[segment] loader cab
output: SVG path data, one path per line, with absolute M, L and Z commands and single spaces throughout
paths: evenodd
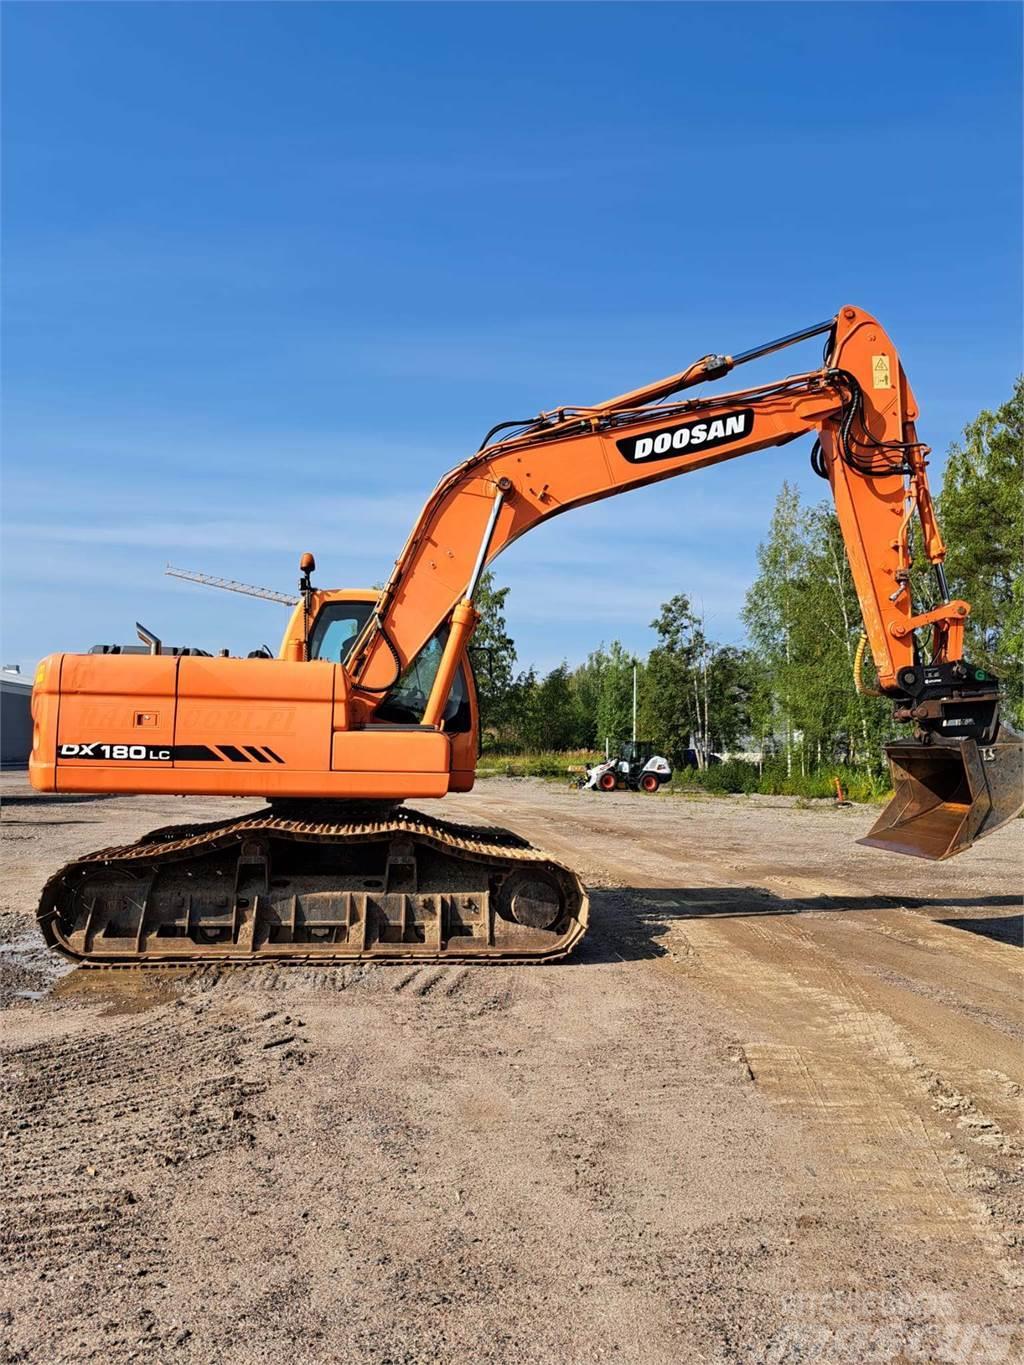
M 656 744 L 652 741 L 646 741 L 630 740 L 623 743 L 620 758 L 631 765 L 635 764 L 642 768 L 656 753 Z

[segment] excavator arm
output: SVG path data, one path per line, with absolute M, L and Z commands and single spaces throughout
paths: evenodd
M 813 434 L 819 438 L 818 468 L 830 482 L 881 688 L 896 693 L 902 688 L 901 672 L 916 666 L 915 631 L 927 624 L 935 635 L 935 655 L 952 663 L 961 657 L 966 602 L 948 600 L 941 568 L 945 553 L 928 490 L 925 448 L 915 433 L 916 404 L 893 343 L 873 317 L 849 307 L 832 319 L 736 357 L 710 356 L 677 375 L 590 408 L 560 409 L 540 416 L 513 435 L 489 443 L 442 479 L 423 509 L 349 664 L 354 687 L 369 714 L 403 668 L 465 597 L 482 546 L 484 566 L 536 524 L 578 506 Z M 669 402 L 676 394 L 727 374 L 738 365 L 819 333 L 828 333 L 828 356 L 822 368 L 751 389 Z M 913 518 L 919 519 L 926 556 L 937 569 L 943 602 L 925 620 L 914 610 L 910 588 L 911 535 Z
M 900 851 L 947 857 L 1006 820 L 1019 792 L 1020 744 L 999 729 L 997 680 L 962 658 L 968 602 L 950 599 L 943 568 L 945 551 L 927 481 L 927 449 L 916 436 L 917 405 L 894 344 L 877 321 L 861 310 L 846 306 L 832 319 L 735 356 L 709 355 L 678 374 L 591 407 L 562 408 L 492 430 L 478 452 L 443 478 L 425 505 L 349 662 L 354 714 L 365 724 L 404 669 L 446 619 L 451 626 L 423 723 L 436 724 L 477 617 L 471 599 L 483 567 L 533 526 L 574 507 L 814 434 L 813 466 L 829 483 L 880 687 L 896 704 L 896 719 L 916 725 L 915 741 L 889 750 L 897 789 L 898 820 L 872 831 L 872 841 Z M 759 387 L 710 396 L 684 397 L 685 391 L 725 376 L 737 366 L 819 334 L 827 335 L 823 367 Z M 915 521 L 924 553 L 934 572 L 938 605 L 920 612 L 914 604 L 911 576 Z

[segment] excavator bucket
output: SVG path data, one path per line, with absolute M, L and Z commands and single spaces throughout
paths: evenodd
M 1024 808 L 1024 739 L 1004 725 L 991 745 L 981 745 L 970 739 L 923 744 L 914 741 L 893 743 L 886 748 L 893 780 L 894 796 L 861 844 L 936 861 L 946 859 L 961 853 L 1021 813 Z

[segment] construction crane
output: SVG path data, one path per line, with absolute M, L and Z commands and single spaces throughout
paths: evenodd
M 247 584 L 234 580 L 180 568 L 167 564 L 165 568 L 166 575 L 207 586 L 255 597 L 293 607 L 298 599 L 295 593 L 287 594 L 273 589 Z
M 276 658 L 212 658 L 189 654 L 54 654 L 36 672 L 31 780 L 37 790 L 264 797 L 270 805 L 250 816 L 153 832 L 133 844 L 76 859 L 46 882 L 38 915 L 47 942 L 81 962 L 99 964 L 379 959 L 540 961 L 568 953 L 585 931 L 589 903 L 577 874 L 507 831 L 464 828 L 400 806 L 401 801 L 468 791 L 473 786 L 480 718 L 467 646 L 479 616 L 473 602 L 485 566 L 539 522 L 602 498 L 812 435 L 811 465 L 830 485 L 881 693 L 913 736 L 888 747 L 896 794 L 863 843 L 931 859 L 959 854 L 1021 811 L 1022 739 L 1000 722 L 998 680 L 963 656 L 968 603 L 950 596 L 943 567 L 945 552 L 926 477 L 928 448 L 916 434 L 917 405 L 895 346 L 876 318 L 846 306 L 832 318 L 735 355 L 710 354 L 668 378 L 592 406 L 565 407 L 492 427 L 476 453 L 445 475 L 427 500 L 383 590 L 315 588 L 313 555 L 302 556 L 299 594 Z M 753 360 L 818 335 L 826 339 L 821 367 L 725 395 L 686 394 Z M 922 611 L 914 603 L 911 546 L 916 522 L 924 559 L 934 572 L 937 605 Z

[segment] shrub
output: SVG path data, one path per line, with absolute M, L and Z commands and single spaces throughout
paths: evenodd
M 673 779 L 673 787 L 680 790 L 703 791 L 716 794 L 733 793 L 794 796 L 808 799 L 835 797 L 835 777 L 839 777 L 845 797 L 855 801 L 876 801 L 885 798 L 890 792 L 888 780 L 878 775 L 840 765 L 824 766 L 812 773 L 787 775 L 784 764 L 776 761 L 765 765 L 762 772 L 755 763 L 735 759 L 703 770 L 687 769 L 677 771 Z

